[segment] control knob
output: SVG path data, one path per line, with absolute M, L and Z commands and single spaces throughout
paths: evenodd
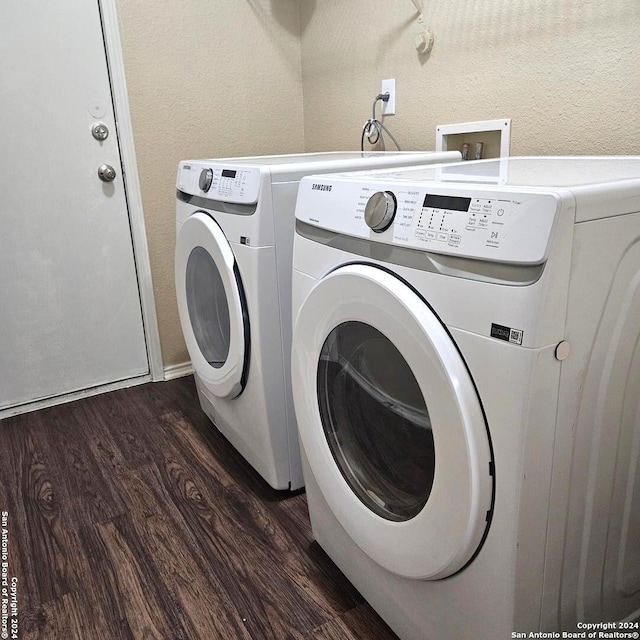
M 213 177 L 213 173 L 212 169 L 208 168 L 209 169 L 203 169 L 200 174 L 199 181 L 199 186 L 202 191 L 207 192 L 210 188 L 212 183 Z
M 375 192 L 369 199 L 365 207 L 364 215 L 366 224 L 375 232 L 380 233 L 384 231 L 390 226 L 394 219 L 397 207 L 397 203 L 395 195 L 391 191 Z

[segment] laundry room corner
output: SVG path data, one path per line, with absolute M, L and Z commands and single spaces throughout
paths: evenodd
M 183 370 L 189 359 L 182 335 L 176 304 L 173 267 L 175 239 L 175 179 L 178 160 L 190 157 L 218 157 L 303 151 L 304 146 L 298 8 L 294 0 L 275 3 L 267 0 L 227 3 L 157 3 L 150 12 L 147 6 L 127 0 L 117 0 L 117 9 L 145 220 L 165 376 Z

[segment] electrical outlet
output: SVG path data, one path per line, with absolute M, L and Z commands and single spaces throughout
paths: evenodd
M 396 113 L 396 83 L 395 78 L 391 79 L 383 79 L 381 85 L 381 94 L 389 93 L 389 100 L 386 102 L 382 102 L 382 115 L 392 115 Z

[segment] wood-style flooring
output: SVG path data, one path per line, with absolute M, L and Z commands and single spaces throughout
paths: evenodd
M 9 561 L 8 576 L 18 578 L 19 640 L 169 639 L 208 640 L 226 639 L 391 640 L 396 638 L 312 539 L 304 493 L 292 495 L 271 490 L 216 430 L 200 410 L 192 377 L 160 383 L 153 383 L 101 395 L 0 421 L 0 510 L 7 513 Z

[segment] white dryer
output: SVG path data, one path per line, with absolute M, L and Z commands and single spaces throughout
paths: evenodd
M 199 397 L 204 410 L 218 428 L 270 485 L 277 489 L 299 489 L 303 484 L 298 442 L 290 390 L 291 292 L 291 269 L 295 201 L 300 178 L 310 173 L 407 165 L 459 159 L 459 153 L 377 153 L 338 152 L 326 153 L 184 161 L 179 164 L 177 180 L 177 234 L 175 260 L 175 277 L 178 307 L 184 336 L 194 369 Z
M 576 623 L 630 620 L 640 613 L 640 205 L 640 158 L 519 158 L 365 174 L 309 177 L 300 182 L 294 247 L 292 380 L 314 538 L 403 640 L 496 640 L 536 631 L 584 631 Z

